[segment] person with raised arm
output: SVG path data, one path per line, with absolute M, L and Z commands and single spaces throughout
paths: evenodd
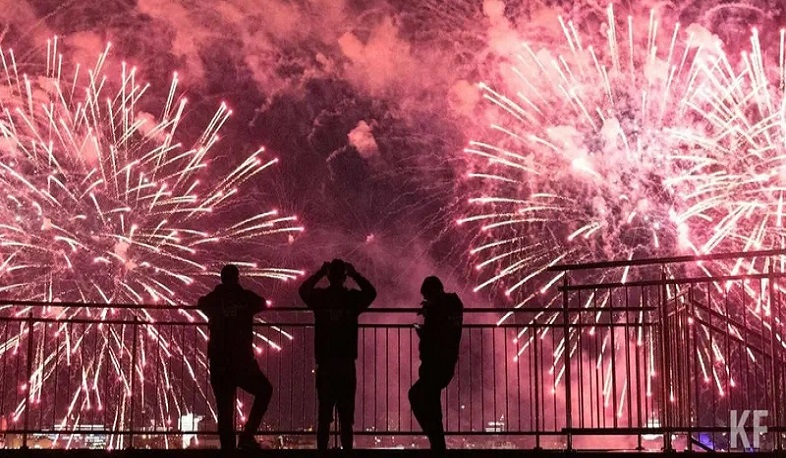
M 358 319 L 360 314 L 370 306 L 376 297 L 376 290 L 368 280 L 356 271 L 352 265 L 340 259 L 323 263 L 322 267 L 301 285 L 299 293 L 306 306 L 314 312 L 315 325 L 316 384 L 318 403 L 317 434 L 317 450 L 327 450 L 329 441 L 330 427 L 335 409 L 338 415 L 342 449 L 348 450 L 353 448 L 353 430 L 356 387 L 356 369 L 355 364 L 358 354 Z M 354 281 L 360 289 L 349 289 L 344 284 L 348 277 Z M 316 286 L 323 277 L 327 277 L 329 285 L 324 289 Z

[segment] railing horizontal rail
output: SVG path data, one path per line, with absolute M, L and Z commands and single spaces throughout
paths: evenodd
M 548 268 L 549 271 L 557 272 L 561 272 L 585 270 L 606 269 L 626 267 L 654 265 L 677 264 L 705 261 L 713 261 L 735 259 L 749 259 L 761 257 L 786 256 L 786 250 L 779 249 L 777 250 L 769 250 L 699 255 L 691 255 L 667 257 L 634 259 L 594 262 L 571 264 L 557 264 Z
M 760 274 L 730 275 L 707 276 L 703 277 L 674 278 L 670 278 L 654 280 L 644 280 L 624 282 L 612 282 L 581 284 L 571 284 L 558 286 L 558 291 L 570 291 L 593 290 L 656 286 L 707 283 L 719 283 L 732 281 L 745 280 L 779 279 L 786 278 L 786 272 L 779 272 L 770 274 L 766 273 Z
M 77 318 L 59 319 L 35 318 L 31 321 L 35 323 L 68 324 L 89 324 L 150 326 L 203 327 L 207 327 L 207 322 L 175 321 L 146 321 L 142 319 L 136 320 L 130 319 L 120 320 L 92 318 L 81 319 Z M 524 328 L 543 329 L 564 329 L 564 323 L 533 323 L 512 324 L 508 323 L 492 324 L 482 324 L 466 323 L 461 326 L 465 329 L 486 329 L 491 327 L 502 329 L 520 329 Z M 252 327 L 257 328 L 297 327 L 312 329 L 315 324 L 306 322 L 276 322 L 271 323 L 255 322 Z M 390 323 L 378 324 L 360 322 L 357 327 L 368 329 L 409 329 L 413 327 L 413 323 Z M 0 317 L 0 323 L 8 322 L 13 323 L 28 323 L 32 319 L 21 317 Z M 590 328 L 597 325 L 592 323 L 578 323 L 569 325 L 573 328 Z M 618 323 L 605 323 L 604 327 L 630 326 L 634 324 Z M 595 313 L 599 310 L 577 309 L 570 309 L 576 313 Z M 635 326 L 647 327 L 656 325 L 654 323 L 636 323 Z M 630 308 L 626 311 L 635 311 L 650 310 L 646 308 Z M 625 311 L 625 309 L 614 309 L 602 310 L 606 312 Z
M 62 435 L 111 435 L 128 436 L 139 435 L 162 436 L 176 436 L 194 434 L 202 436 L 218 436 L 217 431 L 191 430 L 176 430 L 156 431 L 134 430 L 42 430 L 22 430 L 4 430 L 2 434 L 19 434 Z M 446 436 L 520 436 L 524 435 L 559 436 L 564 435 L 566 431 L 549 431 L 528 430 L 524 431 L 496 431 L 492 432 L 484 431 L 445 432 Z M 389 436 L 393 434 L 400 436 L 422 436 L 423 432 L 419 430 L 404 430 L 393 433 L 382 431 L 371 431 L 357 430 L 352 433 L 357 436 Z M 272 432 L 261 432 L 258 436 L 313 436 L 315 431 L 293 430 L 279 430 Z M 645 434 L 650 433 L 655 434 L 659 430 L 641 430 Z
M 124 310 L 138 310 L 171 312 L 180 310 L 187 311 L 192 310 L 198 312 L 199 308 L 195 305 L 138 304 L 108 304 L 104 303 L 59 301 L 55 302 L 0 299 L 0 312 L 3 306 L 17 306 L 25 308 L 48 308 L 52 307 L 103 310 L 109 309 Z M 471 307 L 465 305 L 464 313 L 536 313 L 540 311 L 554 310 L 547 307 L 508 308 L 504 307 Z M 371 307 L 364 310 L 364 314 L 405 314 L 421 312 L 421 308 L 412 307 Z M 287 312 L 310 312 L 311 310 L 304 306 L 297 306 L 278 307 L 274 306 L 262 310 L 260 314 Z

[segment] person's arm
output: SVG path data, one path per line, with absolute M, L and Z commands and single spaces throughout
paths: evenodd
M 375 299 L 377 294 L 375 289 L 371 283 L 364 277 L 357 272 L 352 264 L 347 264 L 347 274 L 360 288 L 357 301 L 357 304 L 360 310 L 368 308 Z
M 429 302 L 424 300 L 422 303 L 423 307 L 420 313 L 423 315 L 424 319 L 419 334 L 421 340 L 431 340 L 428 338 L 432 337 L 435 331 L 435 315 L 432 304 Z
M 317 283 L 326 275 L 328 263 L 326 261 L 320 269 L 302 283 L 299 289 L 299 295 L 309 309 L 314 307 L 314 297 Z
M 202 312 L 206 316 L 210 317 L 213 308 L 211 294 L 207 294 L 207 295 L 200 297 L 198 301 L 197 306 L 198 310 Z
M 454 324 L 459 328 L 463 328 L 463 319 L 464 307 L 463 303 L 457 295 L 455 295 L 456 305 L 454 320 Z
M 254 315 L 266 309 L 267 307 L 267 302 L 265 298 L 259 295 L 252 291 L 247 290 L 247 303 L 251 310 Z
M 450 359 L 454 364 L 457 362 L 459 355 L 463 324 L 463 312 L 464 306 L 458 295 L 452 294 L 453 306 L 451 309 L 452 312 L 449 319 L 450 326 L 449 341 L 449 355 Z

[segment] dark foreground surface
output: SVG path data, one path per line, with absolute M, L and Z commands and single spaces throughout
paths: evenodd
M 126 450 L 109 452 L 97 450 L 44 450 L 40 449 L 20 450 L 0 450 L 0 456 L 9 457 L 52 458 L 56 457 L 85 458 L 204 458 L 216 456 L 230 456 L 267 458 L 278 457 L 286 458 L 339 457 L 350 456 L 354 458 L 424 458 L 434 456 L 427 450 L 354 450 L 349 454 L 338 451 L 332 451 L 320 454 L 313 450 L 264 450 L 253 452 L 243 452 L 223 453 L 217 450 Z M 654 458 L 662 457 L 690 456 L 705 452 L 627 452 L 581 451 L 570 452 L 549 450 L 529 450 L 449 450 L 443 457 L 467 458 L 482 457 L 501 458 L 528 457 L 544 457 L 559 458 L 563 457 L 588 458 L 596 457 L 619 458 L 643 455 Z M 786 452 L 730 453 L 725 452 L 713 454 L 717 456 L 741 458 L 745 456 L 770 457 L 786 457 Z

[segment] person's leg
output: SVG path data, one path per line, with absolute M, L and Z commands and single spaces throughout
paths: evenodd
M 443 421 L 443 417 L 441 399 L 442 390 L 446 388 L 450 382 L 453 376 L 453 370 L 448 368 L 442 368 L 434 373 L 430 385 L 431 389 L 426 392 L 429 398 L 426 403 L 429 411 L 428 416 L 429 429 L 428 436 L 432 450 L 442 451 L 446 450 L 446 445 Z
M 412 411 L 418 423 L 425 432 L 427 425 L 427 412 L 424 408 L 426 403 L 426 396 L 425 392 L 426 388 L 422 378 L 417 380 L 409 390 L 408 395 Z
M 318 403 L 317 436 L 317 450 L 328 450 L 330 434 L 330 428 L 333 418 L 333 413 L 336 400 L 333 387 L 330 364 L 325 363 L 321 363 L 317 365 L 316 374 L 316 384 Z
M 428 425 L 429 431 L 426 433 L 430 443 L 432 450 L 437 450 L 441 451 L 446 450 L 446 445 L 443 421 L 441 398 L 441 389 L 436 388 L 427 392 L 428 400 L 427 399 L 428 412 Z
M 441 390 L 443 387 L 443 382 L 437 373 L 431 368 L 422 365 L 419 371 L 420 377 L 412 387 L 409 392 L 409 397 L 413 412 L 424 433 L 429 440 L 432 449 L 437 450 L 445 450 L 445 445 L 444 430 L 442 422 Z
M 216 401 L 216 408 L 219 437 L 221 449 L 231 450 L 236 448 L 236 439 L 234 429 L 234 413 L 233 409 L 235 400 L 236 390 L 234 383 L 229 372 L 216 367 L 211 367 L 210 374 L 211 383 Z
M 356 388 L 357 383 L 355 362 L 352 360 L 344 363 L 341 368 L 340 375 L 338 382 L 338 391 L 337 408 L 340 428 L 341 444 L 343 449 L 348 450 L 353 449 L 353 431 L 355 404 Z
M 272 397 L 273 389 L 272 385 L 268 379 L 259 368 L 256 361 L 252 361 L 243 369 L 241 377 L 239 377 L 238 384 L 241 388 L 254 396 L 254 401 L 246 423 L 244 427 L 243 433 L 247 440 L 256 434 Z

